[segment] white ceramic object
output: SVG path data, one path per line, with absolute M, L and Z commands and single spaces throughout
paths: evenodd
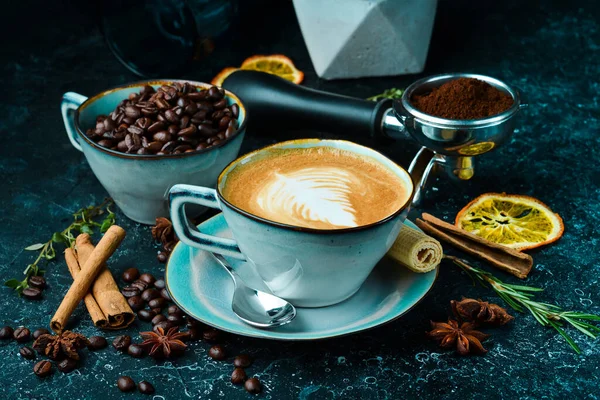
M 376 151 L 347 141 L 333 140 L 301 139 L 276 144 L 240 157 L 226 168 L 218 178 L 217 190 L 187 185 L 176 185 L 170 191 L 171 218 L 177 235 L 183 243 L 211 252 L 247 261 L 272 293 L 299 307 L 319 307 L 338 303 L 352 296 L 360 287 L 377 263 L 389 249 L 398 235 L 406 217 L 414 189 L 411 177 L 404 169 Z M 277 148 L 305 148 L 310 147 L 329 147 L 342 149 L 373 159 L 385 166 L 402 180 L 410 195 L 404 205 L 390 216 L 373 224 L 350 228 L 326 230 L 297 227 L 275 222 L 258 217 L 236 207 L 225 200 L 222 195 L 228 173 L 239 163 L 244 163 L 260 155 L 265 150 Z M 203 234 L 185 218 L 184 204 L 197 204 L 222 210 L 225 219 L 236 240 Z
M 396 75 L 422 72 L 426 61 L 436 10 L 437 0 L 293 0 L 295 11 L 314 67 L 319 77 L 326 79 L 336 79 Z
M 240 128 L 236 134 L 221 144 L 201 151 L 190 153 L 162 155 L 149 155 L 127 154 L 105 148 L 90 140 L 84 133 L 87 128 L 94 127 L 96 116 L 110 114 L 122 100 L 127 98 L 130 93 L 138 93 L 144 85 L 150 85 L 156 88 L 176 81 L 145 81 L 108 90 L 90 98 L 71 92 L 65 93 L 61 105 L 61 110 L 67 133 L 72 145 L 78 150 L 83 152 L 94 174 L 125 215 L 134 221 L 146 224 L 154 224 L 156 217 L 168 217 L 169 213 L 166 195 L 170 187 L 178 183 L 215 187 L 218 176 L 225 166 L 237 157 L 245 133 L 246 113 L 242 103 L 233 93 L 225 91 L 229 104 L 236 102 L 240 108 L 239 120 Z M 187 81 L 197 87 L 205 88 L 212 86 L 204 83 Z M 198 215 L 201 210 L 197 208 L 193 212 Z

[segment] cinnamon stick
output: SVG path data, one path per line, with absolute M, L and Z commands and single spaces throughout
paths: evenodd
M 121 329 L 129 325 L 136 318 L 127 301 L 120 291 L 111 273 L 105 265 L 92 286 L 91 291 L 100 308 L 106 317 L 108 324 L 105 329 Z M 94 248 L 90 236 L 86 234 L 82 234 L 77 237 L 76 242 L 77 256 L 81 263 L 85 263 L 93 252 Z
M 508 247 L 497 244 L 470 233 L 435 217 L 431 214 L 423 213 L 422 216 L 423 220 L 417 218 L 416 223 L 423 231 L 444 241 L 465 252 L 475 256 L 488 262 L 494 266 L 522 279 L 526 278 L 532 267 L 533 263 L 532 257 Z
M 120 227 L 113 225 L 106 232 L 84 265 L 72 284 L 51 321 L 50 327 L 57 333 L 62 332 L 69 318 L 76 307 L 88 291 L 97 275 L 101 272 L 104 264 L 117 248 L 125 237 L 125 231 Z
M 107 323 L 107 320 L 104 314 L 101 310 L 98 304 L 92 294 L 89 291 L 84 298 L 84 302 L 89 313 L 95 325 L 101 328 L 105 327 Z M 81 269 L 79 262 L 75 253 L 70 247 L 65 250 L 65 260 L 70 273 L 74 279 L 79 273 Z

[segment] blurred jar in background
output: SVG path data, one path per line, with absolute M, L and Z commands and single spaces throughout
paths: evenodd
M 196 67 L 204 64 L 217 47 L 226 46 L 233 41 L 238 33 L 232 28 L 241 14 L 240 9 L 256 2 L 252 0 L 103 0 L 98 3 L 99 26 L 109 48 L 121 63 L 135 74 L 145 78 L 160 77 L 177 77 Z

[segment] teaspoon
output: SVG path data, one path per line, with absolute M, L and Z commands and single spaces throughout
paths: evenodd
M 235 271 L 229 264 L 224 257 L 218 254 L 212 253 L 215 258 L 229 273 L 234 282 L 234 292 L 232 302 L 232 310 L 242 321 L 250 325 L 260 328 L 272 328 L 284 325 L 292 321 L 296 316 L 296 310 L 293 305 L 281 298 L 265 292 L 250 288 L 246 285 Z

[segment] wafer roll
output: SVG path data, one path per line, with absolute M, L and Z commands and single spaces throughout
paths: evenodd
M 403 226 L 396 240 L 386 255 L 414 272 L 423 273 L 429 272 L 439 265 L 443 256 L 443 250 L 440 242 L 420 231 L 414 229 L 407 226 Z

